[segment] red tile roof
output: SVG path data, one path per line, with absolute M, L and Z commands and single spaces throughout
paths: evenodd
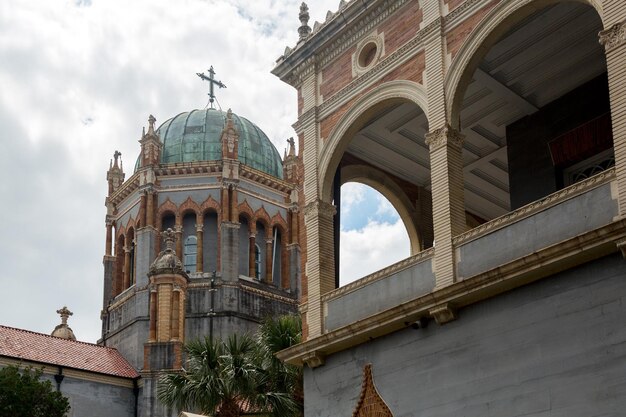
M 30 331 L 0 325 L 0 356 L 8 357 L 88 371 L 128 378 L 135 378 L 139 376 L 136 371 L 116 349 L 89 343 L 64 339 Z

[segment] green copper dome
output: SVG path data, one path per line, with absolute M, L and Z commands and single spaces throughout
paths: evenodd
M 226 123 L 226 112 L 214 109 L 205 109 L 181 113 L 165 122 L 157 129 L 157 133 L 161 139 L 163 146 L 161 157 L 161 163 L 168 163 L 221 160 L 222 156 L 221 134 Z M 281 157 L 277 150 L 262 130 L 257 126 L 245 118 L 232 113 L 232 118 L 239 135 L 238 158 L 241 163 L 279 178 L 283 178 Z

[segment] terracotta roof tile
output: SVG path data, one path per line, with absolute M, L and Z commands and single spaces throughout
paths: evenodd
M 139 376 L 136 371 L 116 349 L 89 343 L 58 338 L 49 335 L 0 325 L 0 355 L 14 358 L 43 363 L 128 378 L 135 378 Z

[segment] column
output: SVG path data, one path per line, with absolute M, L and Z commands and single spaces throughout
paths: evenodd
M 183 226 L 179 224 L 178 223 L 175 227 L 176 243 L 176 253 L 177 257 L 181 260 L 183 260 L 183 241 L 182 236 Z
M 153 227 L 155 226 L 155 222 L 154 203 L 155 193 L 151 190 L 147 190 L 146 193 L 147 200 L 146 211 L 146 225 L 149 226 Z
M 174 285 L 172 294 L 171 309 L 171 340 L 180 340 L 179 334 L 180 322 L 180 290 L 181 292 L 180 286 Z
M 265 279 L 266 283 L 271 284 L 273 283 L 272 275 L 273 253 L 272 246 L 273 242 L 273 238 L 266 238 L 266 248 L 265 253 L 266 251 Z M 271 234 L 271 229 L 269 231 Z
M 130 262 L 131 248 L 125 245 L 124 249 L 124 254 L 123 277 L 123 286 L 120 291 L 121 292 L 130 287 L 130 270 L 131 266 Z M 131 244 L 132 246 L 132 241 Z
M 336 209 L 334 205 L 321 200 L 317 200 L 306 205 L 304 209 L 305 226 L 307 235 L 307 260 L 305 273 L 308 279 L 307 322 L 308 338 L 319 336 L 323 334 L 323 311 L 321 301 L 322 296 L 335 288 L 334 254 L 333 239 L 333 219 Z
M 605 47 L 610 100 L 616 175 L 617 180 L 619 212 L 621 217 L 626 217 L 626 10 L 622 1 L 614 0 L 612 1 L 605 1 L 604 20 L 608 28 L 599 33 L 600 43 Z
M 149 332 L 149 342 L 155 342 L 157 337 L 156 332 L 157 327 L 156 326 L 157 302 L 157 291 L 155 286 L 150 286 L 150 310 L 149 315 L 150 313 Z
M 106 232 L 105 251 L 105 255 L 108 256 L 112 256 L 112 221 L 108 220 L 107 219 L 106 226 Z
M 255 232 L 253 232 L 251 227 L 249 238 L 249 277 L 254 278 L 256 277 L 256 267 L 255 256 L 256 252 L 255 249 L 256 241 Z
M 196 221 L 196 227 L 197 249 L 197 259 L 196 272 L 203 272 L 203 224 L 202 219 L 200 221 Z
M 239 222 L 238 213 L 238 197 L 237 184 L 232 184 L 231 187 L 230 203 L 231 205 L 230 213 L 231 219 L 230 221 L 234 223 L 238 223 Z
M 436 289 L 442 288 L 455 282 L 454 248 L 452 242 L 453 237 L 462 233 L 465 228 L 465 221 L 463 187 L 463 176 L 462 149 L 463 137 L 457 131 L 447 126 L 426 135 L 426 142 L 430 149 L 433 216 L 435 251 L 435 269 Z
M 425 0 L 424 5 L 424 36 L 426 66 L 425 75 L 427 85 L 429 130 L 425 140 L 430 149 L 432 209 L 435 248 L 434 269 L 437 290 L 455 282 L 455 264 L 452 238 L 465 230 L 464 198 L 463 193 L 462 135 L 450 126 L 446 109 L 446 99 L 444 85 L 444 76 L 446 69 L 446 49 L 445 38 L 443 33 L 441 3 L 436 0 Z

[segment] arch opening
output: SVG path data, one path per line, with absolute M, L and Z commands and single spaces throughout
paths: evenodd
M 430 196 L 430 154 L 424 138 L 429 129 L 426 115 L 416 102 L 403 97 L 388 97 L 368 105 L 355 105 L 337 125 L 322 150 L 322 196 L 339 208 L 334 218 L 333 239 L 335 259 L 335 286 L 338 287 L 432 246 L 432 204 Z M 356 261 L 349 251 L 366 245 L 371 251 L 382 250 L 386 255 L 392 252 L 397 256 L 391 258 L 384 256 L 370 262 Z M 357 227 L 346 208 L 355 202 L 344 199 L 354 198 L 354 192 L 369 196 L 360 213 L 361 223 Z M 389 240 L 381 239 L 378 247 L 369 247 L 363 237 L 378 228 L 386 237 L 395 236 Z M 346 239 L 356 238 L 360 235 L 359 245 L 340 243 Z M 390 217 L 380 216 L 383 208 L 394 215 Z M 396 250 L 396 244 L 405 249 Z M 368 213 L 371 221 L 367 221 Z
M 595 8 L 584 2 L 562 1 L 537 1 L 515 11 L 484 37 L 483 44 L 477 47 L 460 79 L 451 110 L 451 118 L 465 137 L 463 148 L 464 196 L 468 230 L 510 212 L 613 166 L 614 160 L 607 75 L 604 51 L 598 40 L 598 33 L 602 28 L 602 21 Z

